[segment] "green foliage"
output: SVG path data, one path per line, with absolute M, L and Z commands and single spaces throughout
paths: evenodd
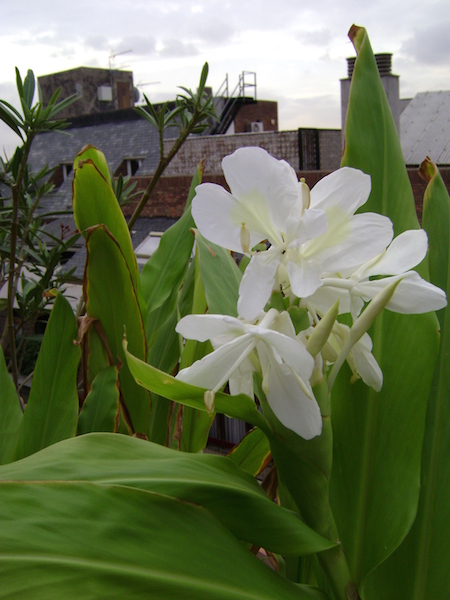
M 450 548 L 447 533 L 450 523 L 447 507 L 450 501 L 450 483 L 448 457 L 450 449 L 450 408 L 449 404 L 450 384 L 450 325 L 448 308 L 437 313 L 440 325 L 441 345 L 428 404 L 421 470 L 421 485 L 417 516 L 411 529 L 402 544 L 384 563 L 369 576 L 365 588 L 369 599 L 382 597 L 390 600 L 403 595 L 414 600 L 429 598 L 439 600 L 447 598 L 450 585 L 450 575 L 446 567 Z M 429 242 L 429 261 L 431 281 L 446 291 L 448 298 L 450 294 L 449 256 L 450 252 L 450 201 L 448 193 L 436 167 L 428 159 L 421 165 L 421 170 L 429 183 L 424 196 L 423 227 L 427 231 Z
M 401 315 L 384 311 L 371 330 L 375 356 L 383 372 L 384 384 L 379 394 L 359 381 L 351 386 L 349 370 L 342 370 L 332 393 L 332 414 L 334 441 L 333 466 L 331 485 L 331 505 L 354 579 L 359 585 L 369 573 L 395 550 L 405 537 L 415 518 L 419 496 L 421 455 L 426 409 L 439 343 L 436 320 L 434 314 L 416 315 Z M 396 233 L 418 226 L 412 194 L 395 126 L 379 76 L 368 38 L 364 29 L 352 28 L 350 33 L 358 54 L 352 80 L 345 133 L 345 149 L 342 164 L 358 168 L 371 175 L 372 193 L 364 208 L 390 216 Z
M 16 68 L 16 84 L 22 113 L 4 100 L 0 100 L 0 117 L 22 140 L 24 146 L 18 147 L 11 160 L 1 165 L 0 182 L 8 187 L 11 195 L 0 199 L 0 236 L 1 284 L 7 281 L 8 288 L 6 309 L 7 321 L 1 337 L 2 349 L 8 349 L 13 381 L 17 387 L 19 371 L 27 345 L 16 347 L 16 338 L 20 331 L 24 342 L 33 329 L 35 322 L 41 315 L 48 301 L 45 293 L 47 289 L 58 288 L 65 279 L 54 272 L 62 256 L 73 244 L 79 236 L 72 236 L 66 240 L 52 236 L 43 230 L 43 220 L 50 215 L 43 214 L 36 216 L 41 199 L 53 189 L 48 180 L 49 171 L 46 167 L 36 174 L 29 172 L 28 159 L 31 146 L 36 134 L 47 131 L 61 132 L 68 125 L 64 120 L 56 119 L 56 115 L 78 98 L 74 95 L 58 102 L 60 90 L 56 90 L 46 106 L 40 101 L 33 104 L 35 81 L 33 72 L 29 70 L 24 82 Z M 14 320 L 14 305 L 16 301 L 19 307 L 19 323 Z
M 238 290 L 248 259 L 238 267 L 229 252 L 205 239 L 195 228 L 190 205 L 202 176 L 202 164 L 195 172 L 183 217 L 162 236 L 160 246 L 139 275 L 129 230 L 159 178 L 189 133 L 203 131 L 214 116 L 212 100 L 204 94 L 208 68 L 204 65 L 197 94 L 183 87 L 174 108 L 165 103 L 159 111 L 149 103 L 139 111 L 160 133 L 161 161 L 128 226 L 120 209 L 120 199 L 127 195 L 124 180 L 113 182 L 103 153 L 88 145 L 74 161 L 74 216 L 86 243 L 87 253 L 83 290 L 86 314 L 77 322 L 64 296 L 57 294 L 34 371 L 30 397 L 24 415 L 2 351 L 0 355 L 0 513 L 0 572 L 3 576 L 0 597 L 66 598 L 131 597 L 214 599 L 312 598 L 317 600 L 446 599 L 450 585 L 448 529 L 450 415 L 448 405 L 450 382 L 448 314 L 400 315 L 383 311 L 370 329 L 375 356 L 384 374 L 384 386 L 378 393 L 353 378 L 347 366 L 339 372 L 330 398 L 331 377 L 320 358 L 336 319 L 337 303 L 326 315 L 317 315 L 312 334 L 309 309 L 277 289 L 268 305 L 284 313 L 279 332 L 295 328 L 317 360 L 310 383 L 322 417 L 322 434 L 307 440 L 279 422 L 267 400 L 268 378 L 251 349 L 240 359 L 252 361 L 256 400 L 246 394 L 230 395 L 224 385 L 217 391 L 185 383 L 173 376 L 211 352 L 218 339 L 183 340 L 175 329 L 180 318 L 190 314 L 227 315 L 222 322 L 236 324 Z M 25 167 L 31 141 L 35 132 L 60 127 L 51 119 L 60 110 L 56 95 L 47 108 L 33 106 L 34 78 L 30 72 L 24 80 L 16 76 L 22 114 L 1 100 L 0 117 L 25 140 L 3 173 L 12 193 L 0 205 L 0 253 L 3 277 L 8 280 L 8 327 L 4 336 L 14 351 L 15 329 L 11 329 L 12 299 L 16 298 L 20 309 L 39 306 L 41 291 L 52 285 L 57 256 L 43 244 L 40 221 L 32 219 L 39 200 L 49 190 L 46 170 L 33 176 Z M 411 190 L 397 134 L 365 30 L 354 27 L 349 32 L 358 54 L 351 87 L 342 164 L 358 168 L 371 175 L 372 193 L 364 209 L 390 216 L 396 233 L 418 227 Z M 421 168 L 428 182 L 422 221 L 429 237 L 430 280 L 450 293 L 450 200 L 435 166 L 427 160 Z M 202 453 L 216 412 L 255 426 L 227 457 Z M 20 268 L 32 259 L 43 280 L 36 284 L 25 278 L 19 291 Z M 166 128 L 176 126 L 180 135 L 166 156 L 163 143 Z M 278 574 L 251 555 L 261 547 L 279 568 Z M 271 479 L 262 486 L 254 479 L 271 462 Z M 230 331 L 216 327 L 218 338 Z M 426 276 L 426 261 L 419 267 Z
M 76 432 L 78 413 L 77 372 L 81 349 L 73 343 L 77 338 L 77 327 L 71 307 L 65 298 L 60 293 L 55 302 L 44 337 L 34 373 L 30 395 L 18 435 L 15 456 L 16 460 L 25 457 L 61 440 L 74 436 Z

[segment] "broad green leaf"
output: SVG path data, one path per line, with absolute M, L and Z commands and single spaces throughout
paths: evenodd
M 98 373 L 92 384 L 92 387 L 84 402 L 78 421 L 78 435 L 94 432 L 113 432 L 117 431 L 120 405 L 118 377 L 118 370 L 116 366 L 111 366 Z
M 58 294 L 48 322 L 35 368 L 30 394 L 19 432 L 15 456 L 16 460 L 25 457 L 61 440 L 74 436 L 76 432 L 78 413 L 77 372 L 80 359 L 80 347 L 74 344 L 77 338 L 77 329 L 75 317 L 69 304 L 62 294 Z
M 148 354 L 147 362 L 166 373 L 172 373 L 179 362 L 181 348 L 179 335 L 175 330 L 178 319 L 178 311 L 173 313 L 156 334 Z M 152 409 L 150 417 L 150 440 L 165 445 L 169 445 L 169 425 L 174 409 L 173 404 L 170 400 L 152 393 Z M 195 263 L 191 262 L 186 274 L 182 289 L 179 295 L 179 308 L 180 316 L 191 313 L 193 301 L 194 279 Z
M 184 211 L 182 217 L 164 233 L 157 249 L 145 265 L 142 274 L 142 286 L 146 299 L 149 312 L 157 308 L 171 293 L 174 287 L 178 288 L 184 276 L 191 257 L 194 240 L 191 228 L 195 226 L 191 212 L 191 206 L 192 200 L 195 195 L 195 188 L 201 183 L 203 172 L 203 165 L 201 162 L 197 167 L 192 179 Z
M 200 269 L 206 296 L 209 312 L 217 314 L 225 314 L 233 316 L 237 316 L 237 306 L 239 285 L 242 277 L 242 273 L 232 257 L 229 251 L 211 242 L 202 236 L 198 230 L 195 232 Z
M 183 406 L 181 410 L 182 417 L 181 424 L 181 436 L 179 449 L 182 451 L 195 452 L 202 451 L 207 445 L 209 433 L 211 427 L 214 419 L 214 415 L 204 411 L 195 409 L 191 407 Z M 212 350 L 210 342 L 201 342 L 191 339 L 184 342 L 183 349 L 180 360 L 179 369 L 184 369 L 203 357 Z M 198 246 L 195 257 L 194 287 L 191 314 L 204 314 L 207 309 L 207 304 L 199 264 Z
M 308 528 L 295 513 L 280 507 L 268 499 L 255 479 L 241 470 L 224 457 L 216 455 L 183 453 L 149 442 L 118 434 L 96 433 L 81 436 L 52 447 L 23 461 L 3 466 L 0 470 L 0 481 L 98 483 L 104 486 L 126 486 L 169 496 L 205 507 L 238 538 L 276 552 L 299 555 L 324 550 L 335 545 Z
M 53 483 L 28 484 L 6 483 L 1 486 L 2 499 L 0 515 L 3 524 L 0 536 L 0 572 L 2 577 L 1 598 L 68 599 L 93 599 L 151 598 L 157 600 L 179 598 L 194 600 L 271 600 L 276 597 L 286 599 L 324 599 L 323 595 L 311 588 L 298 587 L 280 576 L 255 558 L 206 510 L 185 502 L 136 489 L 80 483 L 75 484 Z
M 140 385 L 151 391 L 167 398 L 199 410 L 206 411 L 204 400 L 204 395 L 207 390 L 180 381 L 168 374 L 161 371 L 137 358 L 127 348 L 127 343 L 124 339 L 125 355 L 130 371 Z M 218 391 L 215 395 L 215 403 L 214 410 L 221 413 L 247 422 L 259 427 L 264 431 L 268 431 L 268 423 L 258 410 L 254 401 L 248 396 L 244 394 L 232 396 Z
M 148 338 L 161 327 L 175 307 L 176 301 L 176 296 L 184 278 L 191 258 L 194 239 L 191 229 L 195 226 L 191 213 L 190 205 L 195 193 L 195 187 L 200 184 L 203 172 L 203 167 L 201 163 L 195 171 L 188 196 L 185 210 L 181 218 L 164 233 L 157 249 L 147 262 L 141 274 L 141 281 L 142 293 L 147 306 L 147 318 L 146 329 Z
M 227 458 L 246 472 L 254 476 L 258 475 L 267 465 L 271 458 L 271 452 L 269 442 L 266 435 L 259 428 L 254 428 L 248 432 L 238 445 L 227 455 Z
M 5 464 L 14 460 L 14 456 L 19 428 L 21 423 L 23 414 L 20 405 L 19 399 L 15 387 L 7 369 L 2 348 L 0 347 L 0 464 Z
M 124 402 L 129 412 L 134 432 L 147 435 L 149 426 L 150 400 L 148 393 L 137 385 L 127 366 L 122 347 L 122 340 L 125 329 L 133 353 L 144 361 L 146 357 L 146 346 L 143 323 L 135 288 L 127 263 L 116 241 L 105 226 L 99 226 L 90 230 L 86 241 L 87 253 L 84 287 L 84 294 L 87 316 L 99 320 L 106 336 L 112 361 L 117 364 L 122 363 L 119 376 L 120 384 Z
M 406 539 L 393 555 L 368 577 L 364 587 L 368 599 L 382 598 L 386 600 L 392 600 L 403 597 L 413 600 L 431 599 L 436 600 L 447 600 L 450 588 L 450 572 L 448 568 L 450 553 L 450 543 L 448 533 L 450 529 L 450 466 L 449 461 L 450 445 L 450 312 L 447 308 L 438 312 L 441 329 L 441 345 L 428 406 L 423 454 L 420 498 L 417 517 Z M 429 182 L 424 196 L 423 226 L 429 237 L 429 258 L 431 282 L 445 290 L 448 298 L 450 294 L 450 200 L 444 184 L 435 166 L 429 160 L 421 165 Z
M 137 265 L 128 228 L 120 207 L 111 185 L 97 165 L 90 157 L 82 163 L 83 154 L 76 160 L 80 161 L 75 171 L 73 186 L 73 208 L 74 218 L 78 229 L 87 238 L 89 228 L 99 225 L 105 225 L 116 240 L 122 252 L 131 274 L 134 287 L 137 288 Z M 91 148 L 88 152 L 96 150 Z
M 369 332 L 374 342 L 374 354 L 384 374 L 383 388 L 378 394 L 360 382 L 350 385 L 351 374 L 346 367 L 342 370 L 333 389 L 332 410 L 334 445 L 333 469 L 331 480 L 331 504 L 345 552 L 355 581 L 359 585 L 366 575 L 389 556 L 402 542 L 415 518 L 419 496 L 421 455 L 427 400 L 431 384 L 438 346 L 437 322 L 434 314 L 416 315 L 401 315 L 384 311 Z M 371 175 L 372 183 L 371 197 L 363 208 L 387 215 L 392 219 L 396 234 L 418 226 L 412 193 L 405 167 L 396 129 L 380 79 L 369 41 L 364 29 L 353 27 L 349 33 L 358 53 L 352 79 L 345 134 L 345 149 L 342 164 L 358 168 Z
M 345 143 L 341 166 L 347 166 L 359 169 L 371 176 L 372 191 L 367 203 L 363 206 L 363 210 L 376 212 L 389 216 L 393 223 L 396 236 L 406 229 L 417 229 L 419 226 L 414 207 L 414 200 L 410 182 L 404 162 L 401 146 L 395 124 L 383 86 L 381 82 L 369 39 L 365 29 L 353 26 L 348 33 L 355 47 L 357 54 L 351 84 L 345 127 Z

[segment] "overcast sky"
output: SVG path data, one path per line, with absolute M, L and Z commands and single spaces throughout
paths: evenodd
M 154 102 L 174 98 L 178 84 L 195 89 L 203 63 L 208 61 L 210 69 L 208 83 L 216 91 L 228 72 L 231 88 L 235 85 L 242 70 L 257 72 L 257 98 L 278 101 L 279 129 L 286 130 L 307 127 L 340 128 L 340 79 L 347 76 L 346 58 L 355 54 L 346 34 L 353 23 L 366 27 L 375 53 L 393 52 L 393 73 L 400 75 L 400 97 L 412 97 L 419 91 L 450 90 L 450 8 L 448 0 L 340 0 L 310 0 L 196 0 L 192 1 L 152 0 L 88 0 L 77 0 L 69 4 L 60 0 L 0 0 L 2 25 L 1 30 L 0 97 L 17 105 L 13 67 L 18 66 L 23 76 L 30 67 L 37 76 L 83 66 L 122 68 L 133 71 L 135 84 Z M 15 135 L 0 124 L 0 154 L 5 147 L 9 154 L 16 143 Z M 133 51 L 114 57 L 110 56 L 128 50 Z

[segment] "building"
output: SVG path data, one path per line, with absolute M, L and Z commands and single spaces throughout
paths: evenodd
M 55 91 L 60 88 L 59 101 L 75 94 L 79 97 L 78 101 L 65 109 L 58 114 L 58 118 L 69 118 L 81 115 L 109 112 L 133 107 L 139 93 L 133 85 L 133 74 L 129 71 L 83 67 L 39 77 L 38 82 L 40 87 L 42 100 L 46 105 Z

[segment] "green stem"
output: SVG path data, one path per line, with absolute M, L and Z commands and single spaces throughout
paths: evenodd
M 149 184 L 143 194 L 140 201 L 128 223 L 128 228 L 131 229 L 147 203 L 156 185 L 166 168 L 177 153 L 189 135 L 200 121 L 204 118 L 201 109 L 196 109 L 191 120 L 185 129 L 180 134 L 166 157 L 163 154 L 163 139 L 162 135 L 160 140 L 161 152 L 161 157 L 157 168 Z

